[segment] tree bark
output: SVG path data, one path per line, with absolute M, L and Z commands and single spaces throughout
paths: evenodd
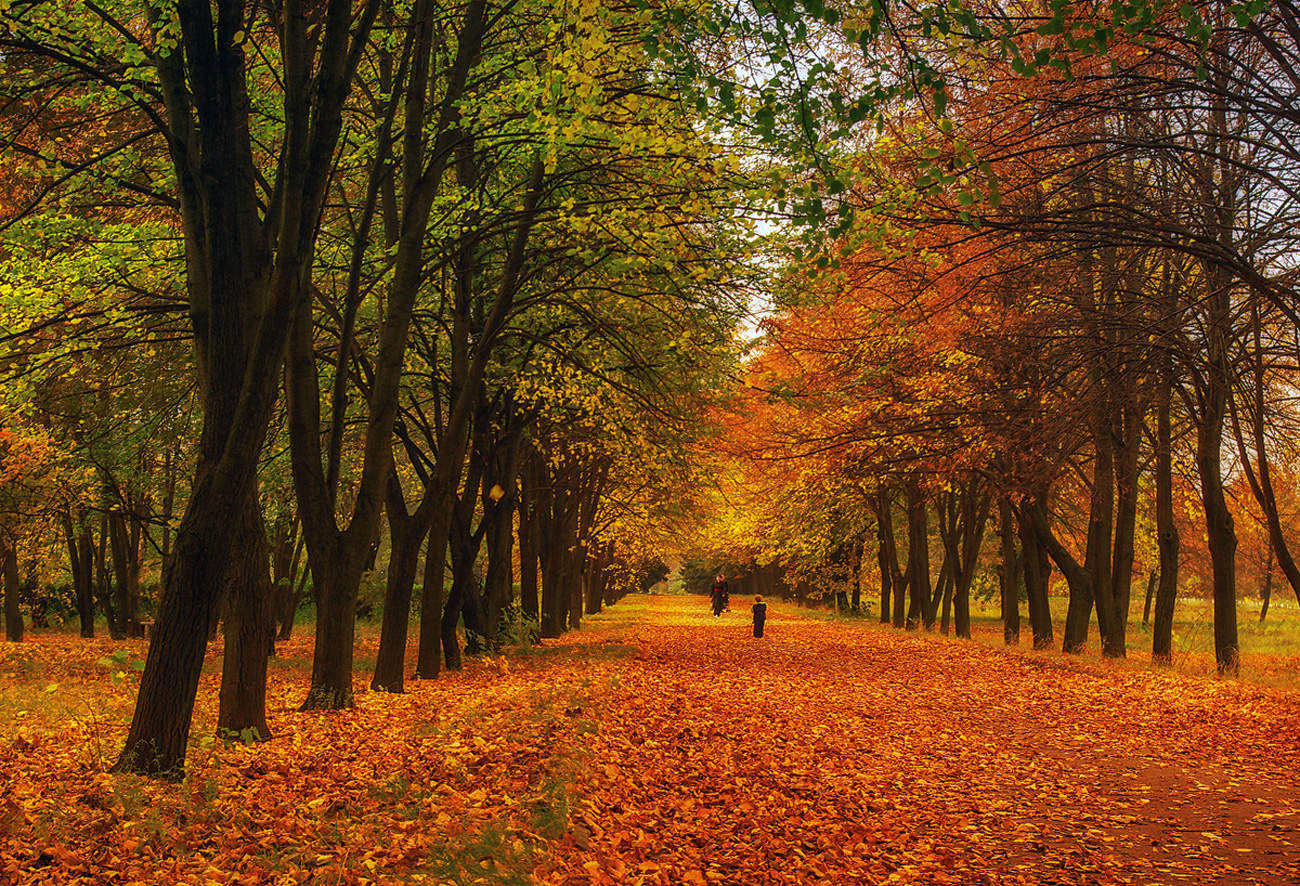
M 389 478 L 387 509 L 390 539 L 390 549 L 380 638 L 371 686 L 372 691 L 404 692 L 404 670 L 411 600 L 421 547 L 428 533 L 434 502 L 427 490 L 414 514 L 408 515 L 400 481 L 395 470 Z
M 540 614 L 538 591 L 539 574 L 537 534 L 538 524 L 533 497 L 534 493 L 529 483 L 530 474 L 526 471 L 523 478 L 522 496 L 518 514 L 518 538 L 520 569 L 519 577 L 521 617 L 525 625 L 531 625 L 529 630 L 534 640 L 539 636 L 538 629 Z
M 1053 642 L 1053 630 L 1048 593 L 1050 570 L 1046 548 L 1038 533 L 1032 512 L 1039 505 L 1031 498 L 1021 503 L 1016 510 L 1022 549 L 1021 559 L 1023 567 L 1028 609 L 1034 649 L 1049 648 Z
M 1116 453 L 1116 513 L 1113 544 L 1112 589 L 1115 624 L 1111 639 L 1111 654 L 1115 657 L 1125 657 L 1127 650 L 1127 632 L 1131 599 L 1134 558 L 1139 476 L 1139 449 L 1141 438 L 1141 416 L 1130 389 L 1122 410 L 1121 421 L 1122 437 Z
M 999 583 L 1001 606 L 1001 618 L 1004 629 L 1004 644 L 1008 646 L 1018 645 L 1020 634 L 1019 596 L 1023 578 L 1019 554 L 1016 548 L 1014 517 L 1010 501 L 1004 495 L 998 502 L 1001 557 L 999 568 Z
M 71 513 L 65 509 L 62 515 L 62 519 L 74 588 L 74 592 L 79 619 L 80 635 L 84 638 L 94 638 L 94 608 L 92 590 L 91 564 L 79 544 Z
M 119 631 L 125 636 L 139 636 L 138 625 L 135 616 L 129 547 L 130 543 L 123 514 L 117 509 L 110 513 L 109 521 L 110 545 L 115 576 L 114 591 L 115 608 L 118 619 Z
M 916 629 L 919 620 L 924 622 L 925 630 L 934 630 L 935 615 L 932 605 L 932 593 L 930 569 L 928 519 L 925 496 L 918 482 L 912 480 L 908 487 L 907 515 L 909 554 L 909 579 L 908 583 L 910 594 L 906 625 L 908 629 Z
M 244 502 L 226 570 L 226 597 L 228 604 L 217 727 L 218 731 L 245 739 L 267 740 L 272 736 L 266 718 L 266 689 L 267 663 L 274 636 L 274 597 L 269 571 L 269 551 L 256 487 L 252 487 Z
M 19 604 L 20 590 L 21 586 L 17 553 L 12 542 L 0 542 L 0 567 L 3 571 L 4 594 L 5 636 L 8 642 L 22 642 L 24 638 L 24 625 Z
M 96 589 L 100 599 L 100 605 L 104 612 L 110 639 L 119 640 L 124 638 L 113 603 L 113 586 L 108 545 L 110 533 L 108 513 L 102 513 L 100 521 L 100 533 L 98 544 L 95 548 L 95 565 Z
M 420 634 L 415 679 L 436 679 L 441 671 L 442 651 L 441 621 L 444 603 L 443 592 L 447 554 L 447 531 L 435 525 L 430 530 L 425 562 L 421 599 Z

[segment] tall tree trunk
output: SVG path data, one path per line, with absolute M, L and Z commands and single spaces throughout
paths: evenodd
M 337 552 L 318 566 L 312 565 L 316 602 L 315 646 L 310 688 L 300 710 L 341 710 L 354 704 L 353 672 L 357 591 L 369 552 L 369 540 L 359 535 L 340 540 Z
M 855 614 L 861 613 L 861 591 L 862 563 L 865 550 L 865 545 L 862 537 L 858 537 L 852 543 L 850 562 L 851 577 L 850 610 Z
M 108 513 L 103 512 L 100 519 L 100 532 L 98 542 L 94 549 L 95 589 L 99 597 L 101 607 L 104 613 L 110 638 L 114 640 L 119 640 L 124 638 L 113 603 L 113 584 L 108 545 L 110 533 Z
M 115 510 L 110 513 L 109 527 L 111 552 L 115 577 L 114 590 L 115 609 L 117 614 L 120 632 L 125 636 L 137 636 L 137 630 L 130 572 L 129 553 L 129 540 L 124 517 L 120 510 Z
M 290 17 L 282 31 L 283 54 L 300 60 L 314 55 L 315 69 L 296 68 L 285 81 L 280 171 L 273 219 L 263 213 L 250 131 L 247 68 L 239 34 L 244 25 L 223 6 L 215 28 L 209 3 L 178 2 L 180 37 L 177 49 L 157 62 L 161 94 L 173 137 L 169 138 L 184 237 L 190 314 L 204 421 L 191 495 L 163 573 L 161 596 L 131 725 L 115 770 L 176 777 L 181 773 L 206 643 L 248 496 L 256 496 L 256 469 L 278 393 L 278 368 L 283 361 L 286 331 L 296 308 L 306 295 L 304 269 L 312 265 L 316 226 L 330 174 L 353 67 L 346 63 L 350 40 L 365 41 L 379 3 L 369 3 L 354 22 L 350 2 L 327 0 L 321 26 L 308 35 L 301 17 Z
M 1172 633 L 1177 591 L 1180 540 L 1173 507 L 1172 426 L 1171 413 L 1173 385 L 1172 338 L 1169 332 L 1175 325 L 1175 297 L 1170 269 L 1167 262 L 1162 272 L 1162 286 L 1160 312 L 1162 333 L 1160 341 L 1159 366 L 1156 388 L 1156 423 L 1154 443 L 1156 499 L 1155 511 L 1159 578 L 1155 593 L 1155 607 L 1152 631 L 1152 658 L 1154 664 L 1168 664 L 1172 659 Z
M 933 630 L 935 615 L 932 605 L 932 592 L 930 572 L 928 517 L 924 493 L 917 481 L 911 481 L 908 487 L 909 586 L 910 596 L 907 618 L 907 627 L 914 630 L 919 620 L 923 620 L 926 630 Z
M 92 593 L 91 565 L 79 545 L 77 535 L 70 511 L 65 510 L 62 515 L 62 519 L 69 559 L 80 628 L 80 635 L 84 638 L 94 638 L 94 607 Z
M 1028 499 L 1017 508 L 1017 517 L 1021 542 L 1021 554 L 1030 623 L 1034 649 L 1048 648 L 1053 643 L 1053 629 L 1048 592 L 1050 576 L 1050 566 L 1046 549 L 1038 533 L 1031 511 L 1038 506 L 1034 499 Z
M 898 578 L 900 572 L 893 523 L 891 495 L 882 486 L 877 493 L 875 501 L 875 511 L 877 520 L 878 562 L 881 584 L 881 605 L 880 620 L 884 625 L 893 622 L 895 627 L 903 627 L 903 615 L 902 605 L 903 595 L 902 583 Z
M 539 574 L 537 534 L 538 523 L 533 505 L 528 503 L 522 503 L 518 510 L 518 535 L 520 570 L 519 576 L 521 617 L 525 625 L 532 624 L 530 630 L 535 640 L 538 635 L 538 627 L 540 616 L 538 589 Z M 524 488 L 525 502 L 531 498 L 533 492 L 528 488 Z
M 21 586 L 17 553 L 13 542 L 0 542 L 0 567 L 3 571 L 4 593 L 5 637 L 8 642 L 22 642 L 24 638 L 24 625 L 19 604 L 20 590 Z
M 1236 537 L 1233 518 L 1225 496 L 1222 473 L 1223 429 L 1231 390 L 1232 368 L 1231 337 L 1233 328 L 1232 277 L 1224 268 L 1215 266 L 1208 269 L 1208 291 L 1204 298 L 1204 364 L 1196 454 L 1211 564 L 1216 665 L 1220 675 L 1235 676 L 1240 669 L 1236 599 Z M 1208 125 L 1218 168 L 1205 171 L 1210 199 L 1208 204 L 1220 246 L 1227 252 L 1233 251 L 1237 219 L 1239 172 L 1232 153 L 1238 142 L 1229 131 L 1224 96 L 1227 88 L 1227 73 L 1220 68 L 1211 77 L 1216 89 Z
M 1001 558 L 999 566 L 999 583 L 1001 606 L 1001 618 L 1004 629 L 1004 645 L 1018 645 L 1020 633 L 1019 597 L 1023 578 L 1019 554 L 1016 548 L 1014 517 L 1010 501 L 1004 496 L 998 500 L 999 532 L 1001 547 Z
M 224 644 L 222 680 L 219 695 L 218 730 L 241 737 L 267 741 L 271 735 L 266 718 L 266 692 L 267 662 L 274 634 L 274 599 L 269 571 L 269 550 L 255 485 L 247 495 L 240 513 L 226 573 L 226 598 L 229 602 Z
M 1129 389 L 1121 418 L 1122 438 L 1116 454 L 1116 514 L 1113 547 L 1112 584 L 1115 624 L 1110 643 L 1110 654 L 1117 658 L 1126 656 L 1127 637 L 1133 573 L 1139 474 L 1139 450 L 1142 426 L 1139 408 L 1132 398 L 1134 393 Z
M 415 675 L 416 679 L 434 679 L 439 676 L 442 658 L 442 625 L 445 602 L 444 591 L 447 563 L 449 555 L 449 538 L 455 500 L 454 495 L 449 502 L 440 501 L 430 528 L 421 595 L 421 608 L 417 660 Z
M 416 679 L 436 679 L 440 674 L 442 655 L 442 640 L 441 623 L 444 604 L 445 567 L 447 560 L 447 533 L 439 529 L 436 524 L 430 529 L 421 594 L 421 612 L 419 645 L 415 675 Z
M 371 686 L 372 691 L 404 692 L 404 670 L 411 600 L 421 547 L 428 531 L 433 502 L 427 491 L 414 515 L 408 515 L 400 481 L 395 471 L 390 475 L 387 509 L 390 539 L 390 547 L 380 639 Z
M 1274 574 L 1274 553 L 1271 544 L 1268 549 L 1264 578 L 1260 594 L 1261 598 L 1261 606 L 1259 620 L 1259 624 L 1264 625 L 1270 603 Z

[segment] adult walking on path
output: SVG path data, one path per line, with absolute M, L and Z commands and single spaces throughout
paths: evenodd
M 753 616 L 753 637 L 758 638 L 763 637 L 767 606 L 763 601 L 761 595 L 756 595 L 754 603 L 751 608 Z
M 719 617 L 721 613 L 727 604 L 727 582 L 722 574 L 718 574 L 715 579 L 711 588 L 711 604 L 714 617 Z

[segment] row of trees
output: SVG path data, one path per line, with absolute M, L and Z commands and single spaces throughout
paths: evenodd
M 1053 560 L 1077 594 L 1071 637 L 1095 604 L 1113 648 L 1116 594 L 1125 592 L 1143 476 L 1156 479 L 1162 556 L 1159 618 L 1172 606 L 1171 466 L 1190 432 L 1203 485 L 1216 603 L 1234 600 L 1222 455 L 1238 430 L 1281 570 L 1295 575 L 1278 515 L 1279 416 L 1289 366 L 1284 214 L 1289 206 L 1291 11 L 1188 5 L 1175 12 L 1111 3 L 1096 21 L 1061 0 L 1010 15 L 1002 5 L 672 4 L 432 0 L 100 0 L 15 0 L 0 7 L 5 429 L 48 444 L 38 459 L 5 449 L 3 533 L 8 550 L 65 550 L 80 606 L 114 586 L 113 624 L 128 633 L 150 564 L 161 563 L 149 652 L 120 770 L 175 774 L 182 765 L 205 646 L 219 618 L 226 624 L 219 727 L 264 736 L 266 656 L 310 585 L 317 636 L 306 709 L 350 706 L 357 593 L 385 535 L 383 626 L 373 687 L 399 691 L 418 578 L 417 676 L 459 664 L 458 623 L 491 648 L 519 612 L 553 636 L 623 587 L 699 493 L 704 413 L 734 366 L 734 334 L 753 284 L 756 214 L 812 223 L 849 262 L 817 281 L 796 261 L 782 283 L 790 310 L 772 319 L 767 352 L 749 369 L 750 403 L 726 434 L 747 458 L 750 522 L 803 564 L 857 564 L 866 554 L 863 515 L 878 514 L 880 559 L 895 600 L 911 588 L 913 617 L 932 622 L 945 594 L 930 592 L 929 513 L 942 514 L 940 589 L 950 589 L 960 625 L 987 516 L 996 511 L 1033 587 Z M 1090 488 L 1088 551 L 1077 565 L 1057 513 L 1077 481 Z M 897 499 L 907 501 L 906 566 L 892 532 Z M 1224 608 L 1221 665 L 1235 668 L 1235 636 Z M 774 515 L 771 491 L 798 493 L 794 506 Z M 1124 22 L 1147 38 L 1124 44 Z
M 953 621 L 958 635 L 970 636 L 969 596 L 982 562 L 996 566 L 1007 642 L 1017 642 L 1024 597 L 1035 647 L 1056 642 L 1046 594 L 1053 566 L 1069 585 L 1064 651 L 1083 650 L 1094 613 L 1105 655 L 1124 656 L 1136 566 L 1147 573 L 1147 611 L 1154 609 L 1153 657 L 1168 661 L 1176 593 L 1192 584 L 1213 599 L 1216 659 L 1221 673 L 1238 670 L 1238 540 L 1244 518 L 1265 597 L 1277 571 L 1300 593 L 1294 562 L 1296 324 L 1293 253 L 1298 226 L 1295 91 L 1300 20 L 1290 3 L 1259 10 L 1204 3 L 1180 15 L 1167 10 L 1132 37 L 1083 6 L 1016 20 L 985 9 L 983 21 L 1014 36 L 955 54 L 917 32 L 896 32 L 944 74 L 947 115 L 937 120 L 914 104 L 900 103 L 880 135 L 864 142 L 857 187 L 848 198 L 858 212 L 838 269 L 820 274 L 807 262 L 792 262 L 784 282 L 784 310 L 770 318 L 740 395 L 736 512 L 718 532 L 731 553 L 851 582 L 864 559 L 880 584 L 881 618 L 900 626 Z
M 380 647 L 371 688 L 402 692 L 412 632 L 418 678 L 461 666 L 460 624 L 471 647 L 493 649 L 513 635 L 557 636 L 639 582 L 670 516 L 690 500 L 694 473 L 685 453 L 703 429 L 698 412 L 728 372 L 733 331 L 743 308 L 754 170 L 741 170 L 717 123 L 691 100 L 697 71 L 684 64 L 711 51 L 684 23 L 631 4 L 337 1 L 319 3 L 185 0 L 170 4 L 17 2 L 3 9 L 4 147 L 11 184 L 5 208 L 6 428 L 28 426 L 49 445 L 40 477 L 14 446 L 5 451 L 6 536 L 71 574 L 87 633 L 98 593 L 114 631 L 139 632 L 142 573 L 161 565 L 149 650 L 120 770 L 174 775 L 181 767 L 208 637 L 225 622 L 219 728 L 266 738 L 266 658 L 309 589 L 315 608 L 315 654 L 305 710 L 351 706 L 355 620 L 364 572 L 385 571 Z M 673 59 L 657 48 L 675 39 L 695 46 Z M 105 564 L 126 557 L 116 581 Z

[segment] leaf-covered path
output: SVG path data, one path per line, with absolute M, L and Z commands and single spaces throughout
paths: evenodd
M 356 886 L 479 884 L 922 883 L 927 884 L 1300 883 L 1300 801 L 1296 794 L 1300 694 L 1040 653 L 1014 652 L 857 623 L 833 622 L 778 605 L 770 614 L 768 636 L 756 642 L 742 608 L 715 621 L 702 597 L 630 597 L 566 636 L 505 660 L 470 658 L 464 671 L 412 684 L 408 695 L 362 692 L 350 712 L 298 712 L 310 662 L 310 634 L 281 645 L 269 679 L 271 742 L 252 745 L 212 741 L 221 648 L 209 650 L 185 781 L 178 785 L 105 772 L 134 696 L 130 677 L 112 680 L 97 663 L 121 641 L 50 634 L 0 649 L 0 722 L 16 725 L 0 742 L 0 884 L 322 884 Z M 374 656 L 375 631 L 359 636 L 359 655 Z
M 1296 793 L 1300 700 L 1294 694 L 1061 658 L 1058 653 L 1018 653 L 775 612 L 767 638 L 753 640 L 744 611 L 712 619 L 702 598 L 645 597 L 620 603 L 599 633 L 634 643 L 638 650 L 604 698 L 585 751 L 572 827 L 538 877 L 557 883 L 1225 883 L 1300 883 L 1300 798 Z

